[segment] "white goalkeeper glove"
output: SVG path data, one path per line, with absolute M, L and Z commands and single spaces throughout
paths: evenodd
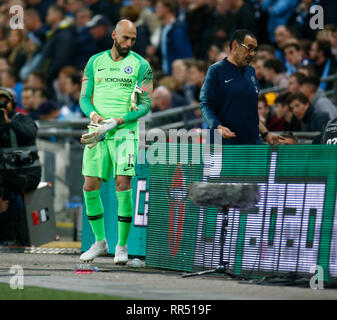
M 138 111 L 137 102 L 137 93 L 140 94 L 144 93 L 143 92 L 143 90 L 136 84 L 134 89 L 131 95 L 131 105 L 130 110 L 131 112 L 133 108 L 136 111 Z
M 108 119 L 110 120 L 104 120 L 97 124 L 90 124 L 89 123 L 88 128 L 94 130 L 90 132 L 83 135 L 82 134 L 81 142 L 86 145 L 91 149 L 91 148 L 95 147 L 98 142 L 104 140 L 106 132 L 107 132 L 117 127 L 119 123 L 117 123 L 117 121 L 113 119 Z

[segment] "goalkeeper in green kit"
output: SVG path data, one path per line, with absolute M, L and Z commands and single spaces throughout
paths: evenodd
M 148 113 L 150 108 L 153 85 L 152 71 L 148 62 L 143 58 L 131 50 L 136 40 L 136 27 L 130 20 L 120 20 L 112 34 L 114 42 L 112 49 L 104 51 L 95 55 L 90 58 L 84 70 L 80 101 L 81 110 L 90 118 L 89 132 L 82 136 L 81 142 L 86 145 L 84 151 L 82 173 L 85 179 L 83 191 L 87 214 L 96 241 L 91 248 L 80 256 L 80 261 L 91 261 L 98 256 L 108 253 L 108 246 L 105 235 L 104 222 L 104 210 L 100 195 L 101 181 L 108 181 L 112 171 L 116 184 L 116 194 L 118 202 L 118 242 L 116 246 L 114 262 L 118 264 L 126 264 L 128 260 L 127 241 L 132 221 L 133 209 L 131 179 L 135 174 L 135 164 L 138 148 L 138 119 Z

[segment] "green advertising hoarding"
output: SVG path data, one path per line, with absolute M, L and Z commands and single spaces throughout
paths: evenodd
M 166 159 L 150 165 L 150 190 L 146 253 L 146 262 L 148 266 L 165 268 L 184 271 L 196 271 L 213 268 L 219 265 L 222 213 L 214 208 L 197 207 L 188 199 L 188 188 L 191 182 L 197 181 L 231 183 L 257 183 L 260 188 L 260 200 L 256 207 L 247 210 L 229 209 L 227 235 L 223 249 L 224 259 L 236 274 L 251 273 L 278 273 L 282 272 L 311 273 L 316 266 L 321 266 L 324 271 L 324 279 L 327 281 L 337 277 L 337 210 L 336 203 L 337 161 L 337 146 L 324 145 L 268 146 L 223 146 L 221 152 L 208 153 L 203 151 L 206 145 L 172 145 L 158 148 L 158 152 L 165 151 L 161 157 Z M 177 161 L 170 162 L 170 156 L 176 147 Z

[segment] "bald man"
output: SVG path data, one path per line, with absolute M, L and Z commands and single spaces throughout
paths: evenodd
M 138 148 L 138 119 L 148 113 L 151 105 L 151 98 L 153 87 L 152 71 L 148 62 L 143 58 L 131 50 L 136 40 L 136 27 L 130 20 L 120 20 L 112 33 L 113 45 L 112 49 L 106 50 L 91 57 L 86 65 L 83 76 L 80 101 L 80 106 L 85 115 L 91 119 L 90 132 L 82 136 L 81 142 L 86 145 L 84 151 L 82 173 L 85 180 L 83 188 L 84 200 L 89 221 L 96 240 L 89 250 L 82 254 L 80 258 L 81 261 L 91 261 L 98 256 L 108 253 L 108 245 L 106 241 L 103 215 L 104 211 L 100 195 L 101 181 L 108 181 L 112 173 L 116 183 L 116 194 L 118 202 L 118 242 L 115 248 L 115 254 L 114 263 L 119 264 L 126 264 L 128 260 L 127 243 L 133 215 L 133 208 L 131 180 L 135 173 L 135 164 Z

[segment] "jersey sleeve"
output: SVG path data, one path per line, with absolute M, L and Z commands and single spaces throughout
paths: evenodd
M 133 110 L 126 114 L 123 118 L 126 123 L 135 121 L 139 118 L 145 115 L 149 112 L 151 105 L 151 101 L 153 89 L 153 76 L 151 68 L 147 61 L 142 62 L 139 70 L 137 81 L 137 85 L 142 88 L 142 93 L 137 101 L 137 105 L 138 109 L 137 111 Z
M 96 112 L 96 111 L 92 103 L 92 98 L 94 86 L 94 80 L 93 65 L 94 57 L 91 57 L 88 62 L 84 70 L 83 75 L 81 91 L 79 102 L 82 111 L 89 119 L 90 117 L 90 113 L 94 111 Z

